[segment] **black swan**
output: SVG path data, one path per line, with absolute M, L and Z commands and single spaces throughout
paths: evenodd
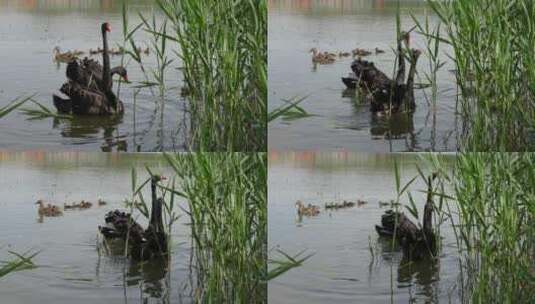
M 391 210 L 386 211 L 382 216 L 381 221 L 381 226 L 377 225 L 375 227 L 378 234 L 382 237 L 388 237 L 392 238 L 395 234 L 397 240 L 399 241 L 405 255 L 414 260 L 419 260 L 427 256 L 436 254 L 437 246 L 437 238 L 433 231 L 432 226 L 433 200 L 433 190 L 432 186 L 433 180 L 437 177 L 437 173 L 434 173 L 427 178 L 428 189 L 427 196 L 427 200 L 424 208 L 423 223 L 423 228 L 419 229 L 405 214 Z
M 410 65 L 409 74 L 405 84 L 405 56 L 401 43 L 402 39 L 409 48 L 409 33 L 402 33 L 401 39 L 398 39 L 398 68 L 395 80 L 392 80 L 376 67 L 373 62 L 366 61 L 359 58 L 354 61 L 351 65 L 352 72 L 349 77 L 342 77 L 343 83 L 349 88 L 354 89 L 358 86 L 367 94 L 370 100 L 372 112 L 376 112 L 388 110 L 395 112 L 402 110 L 402 105 L 406 104 L 411 112 L 415 107 L 414 96 L 413 92 L 414 88 L 414 79 L 418 59 L 421 53 L 419 50 L 413 49 L 409 50 Z
M 112 90 L 112 75 L 118 74 L 128 81 L 127 72 L 124 67 L 117 67 L 110 70 L 110 61 L 108 44 L 107 39 L 107 32 L 111 31 L 110 23 L 105 23 L 101 26 L 103 41 L 103 66 L 92 60 L 85 58 L 83 61 L 73 60 L 67 65 L 66 74 L 68 80 L 59 90 L 70 98 L 65 98 L 55 95 L 53 97 L 54 104 L 59 113 L 71 113 L 79 115 L 115 115 L 124 113 L 124 105 L 115 95 Z
M 103 234 L 106 239 L 120 239 L 126 241 L 128 237 L 129 255 L 136 260 L 148 260 L 155 257 L 164 256 L 167 252 L 168 245 L 167 236 L 164 229 L 162 215 L 164 200 L 156 197 L 156 191 L 157 183 L 166 178 L 159 176 L 151 176 L 152 203 L 151 214 L 148 228 L 145 230 L 132 218 L 130 214 L 117 210 L 111 211 L 105 217 L 106 226 L 99 226 L 99 231 Z

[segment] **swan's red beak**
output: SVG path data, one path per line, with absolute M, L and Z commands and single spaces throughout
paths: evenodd
M 128 76 L 126 75 L 124 75 L 123 78 L 125 82 L 129 82 Z
M 163 176 L 160 176 L 160 179 L 163 180 L 167 180 L 167 177 Z
M 106 30 L 107 32 L 111 32 L 111 25 L 108 23 L 106 23 Z

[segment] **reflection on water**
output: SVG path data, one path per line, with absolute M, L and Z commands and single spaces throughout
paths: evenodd
M 431 95 L 430 88 L 414 90 L 417 107 L 411 118 L 394 115 L 391 119 L 370 114 L 369 104 L 363 103 L 353 91 L 348 91 L 340 78 L 350 72 L 351 57 L 339 58 L 333 65 L 313 65 L 309 51 L 313 46 L 321 51 L 345 52 L 358 48 L 387 50 L 384 54 L 373 54 L 365 59 L 374 62 L 377 67 L 388 75 L 392 74 L 395 58 L 392 50 L 395 45 L 395 18 L 397 1 L 350 0 L 308 1 L 269 0 L 268 56 L 269 64 L 269 109 L 273 110 L 291 96 L 308 96 L 300 105 L 314 116 L 289 122 L 280 120 L 270 123 L 269 138 L 270 149 L 285 150 L 301 150 L 326 149 L 333 150 L 348 149 L 366 152 L 411 151 L 456 151 L 458 123 L 455 116 L 456 85 L 454 75 L 447 71 L 455 65 L 445 54 L 449 49 L 444 48 L 440 60 L 447 63 L 437 74 L 439 86 L 436 107 L 428 100 Z M 431 12 L 424 1 L 400 1 L 402 13 L 401 20 L 403 28 L 410 29 L 414 24 L 409 12 L 422 21 Z M 416 83 L 425 83 L 429 60 L 424 56 L 420 56 Z M 422 50 L 426 48 L 423 36 L 412 35 L 411 46 Z M 436 16 L 430 15 L 431 24 L 436 21 Z
M 402 251 L 396 246 L 392 249 L 392 242 L 377 236 L 374 226 L 380 222 L 381 216 L 387 208 L 378 203 L 395 198 L 394 161 L 400 166 L 402 185 L 418 174 L 415 166 L 426 164 L 418 155 L 373 154 L 340 152 L 332 153 L 295 152 L 291 153 L 269 152 L 268 208 L 269 224 L 268 231 L 270 258 L 277 258 L 276 248 L 292 255 L 305 250 L 305 254 L 314 255 L 302 265 L 269 282 L 269 300 L 278 303 L 383 303 L 391 301 L 395 303 L 446 303 L 458 301 L 458 257 L 453 233 L 447 224 L 441 227 L 443 249 L 438 261 L 423 260 L 410 263 L 404 259 Z M 323 208 L 318 216 L 305 218 L 298 223 L 294 204 L 297 200 L 322 206 L 325 202 L 349 200 L 354 202 L 358 199 L 365 200 L 368 204 L 328 212 Z M 411 187 L 411 192 L 421 215 L 425 199 L 424 195 L 417 191 L 426 189 L 425 183 L 418 180 Z M 453 157 L 445 156 L 444 161 L 453 161 Z M 405 196 L 401 202 L 406 203 Z
M 2 212 L 0 223 L 0 260 L 5 260 L 8 250 L 23 252 L 27 250 L 40 251 L 34 259 L 39 268 L 10 275 L 0 283 L 1 303 L 126 303 L 189 303 L 193 301 L 192 296 L 195 278 L 190 267 L 190 253 L 191 249 L 187 219 L 184 215 L 174 224 L 171 236 L 171 250 L 170 261 L 158 259 L 142 263 L 133 263 L 120 256 L 107 254 L 103 248 L 97 227 L 103 224 L 105 213 L 115 209 L 126 209 L 122 201 L 131 196 L 131 168 L 137 168 L 138 179 L 146 178 L 145 166 L 149 166 L 153 171 L 172 177 L 172 173 L 160 155 L 145 154 L 61 153 L 0 153 L 0 205 Z M 58 205 L 84 199 L 95 202 L 100 198 L 108 202 L 105 206 L 94 205 L 87 210 L 65 210 L 62 217 L 44 217 L 42 223 L 38 221 L 37 208 L 34 203 L 39 199 Z M 145 186 L 143 195 L 150 198 L 150 188 Z M 141 217 L 136 219 L 144 228 L 147 221 Z
M 66 64 L 54 64 L 52 51 L 58 45 L 63 51 L 74 50 L 88 51 L 102 46 L 100 24 L 105 21 L 110 22 L 112 29 L 109 39 L 110 47 L 117 49 L 122 42 L 122 6 L 124 1 L 87 1 L 81 0 L 59 1 L 55 0 L 33 1 L 0 0 L 0 57 L 4 58 L 0 75 L 0 108 L 16 97 L 36 94 L 35 99 L 50 109 L 55 110 L 52 103 L 52 94 L 58 90 L 66 79 L 65 72 Z M 141 89 L 138 93 L 134 86 L 146 79 L 140 67 L 132 60 L 124 60 L 131 84 L 121 84 L 119 97 L 125 103 L 125 114 L 122 120 L 95 117 L 87 118 L 76 118 L 73 122 L 64 121 L 51 123 L 53 119 L 31 120 L 16 110 L 0 120 L 0 148 L 22 150 L 37 148 L 48 150 L 72 150 L 103 151 L 114 150 L 143 151 L 186 150 L 187 132 L 186 100 L 179 95 L 179 87 L 182 82 L 182 73 L 172 67 L 166 71 L 166 91 L 163 97 L 158 96 L 158 90 Z M 129 1 L 129 20 L 132 25 L 139 21 L 138 11 L 147 17 L 157 12 L 155 1 L 148 0 Z M 142 57 L 145 70 L 150 75 L 156 67 L 156 57 L 152 53 Z M 149 45 L 148 34 L 138 31 L 136 45 L 145 48 Z M 111 66 L 122 65 L 122 56 L 111 56 Z M 101 62 L 101 55 L 91 57 Z M 173 62 L 179 66 L 181 62 Z
M 87 139 L 91 140 L 95 139 L 105 141 L 101 147 L 104 152 L 110 152 L 115 145 L 118 151 L 127 151 L 127 141 L 123 139 L 126 135 L 117 138 L 117 128 L 120 123 L 122 123 L 123 118 L 119 116 L 111 117 L 75 117 L 71 120 L 67 119 L 59 119 L 55 118 L 53 121 L 53 129 L 61 129 L 61 136 L 72 139 L 78 139 L 82 142 Z

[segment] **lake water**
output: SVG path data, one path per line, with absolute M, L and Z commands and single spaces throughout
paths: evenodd
M 387 52 L 383 54 L 372 55 L 363 59 L 374 61 L 377 67 L 388 75 L 392 75 L 394 62 L 396 1 L 369 0 L 294 1 L 288 0 L 269 0 L 268 52 L 269 93 L 268 102 L 270 111 L 283 104 L 283 99 L 308 96 L 300 105 L 313 117 L 289 121 L 279 119 L 269 124 L 269 149 L 274 150 L 347 150 L 367 152 L 408 151 L 457 151 L 458 123 L 455 115 L 456 95 L 455 76 L 448 70 L 455 69 L 454 64 L 446 55 L 448 49 L 442 49 L 440 59 L 447 63 L 438 72 L 438 94 L 435 108 L 427 103 L 424 92 L 430 97 L 430 89 L 415 91 L 417 108 L 413 115 L 395 115 L 390 119 L 371 114 L 368 104 L 357 104 L 354 92 L 347 91 L 340 78 L 350 72 L 351 57 L 339 59 L 334 64 L 313 66 L 309 50 L 314 47 L 321 51 L 340 52 L 357 48 L 373 49 L 377 47 Z M 400 1 L 402 29 L 408 30 L 414 25 L 410 12 L 421 22 L 428 13 L 432 24 L 437 19 L 423 1 Z M 429 59 L 423 54 L 418 63 L 419 82 L 425 82 L 425 72 L 429 73 Z M 421 35 L 412 34 L 410 46 L 424 50 L 426 46 Z
M 128 262 L 122 257 L 107 255 L 98 250 L 99 236 L 97 227 L 104 224 L 104 216 L 109 210 L 120 209 L 125 210 L 123 200 L 131 197 L 131 168 L 137 168 L 139 182 L 148 178 L 144 165 L 149 166 L 154 172 L 173 177 L 161 156 L 157 155 L 136 154 L 70 153 L 52 153 L 26 152 L 22 153 L 0 153 L 0 207 L 2 211 L 0 218 L 0 260 L 10 259 L 8 249 L 20 253 L 27 251 L 39 252 L 34 261 L 39 268 L 11 274 L 1 279 L 0 290 L 1 302 L 14 304 L 55 303 L 192 303 L 192 280 L 190 262 L 191 242 L 187 216 L 180 212 L 182 216 L 174 225 L 171 235 L 171 260 L 168 273 L 164 271 L 162 265 L 154 262 L 143 265 Z M 38 219 L 36 201 L 40 199 L 60 205 L 84 199 L 95 203 L 99 197 L 109 203 L 104 206 L 95 206 L 86 210 L 68 210 L 60 217 Z M 150 197 L 150 186 L 144 188 L 144 198 Z M 145 220 L 138 219 L 143 227 L 147 224 Z
M 402 255 L 399 250 L 392 250 L 390 241 L 378 238 L 374 225 L 379 224 L 386 207 L 381 207 L 377 202 L 395 199 L 394 159 L 400 168 L 402 186 L 417 174 L 416 165 L 426 168 L 424 160 L 418 155 L 397 155 L 335 152 L 329 153 L 296 152 L 288 153 L 269 152 L 268 207 L 269 259 L 280 259 L 277 249 L 291 255 L 303 252 L 302 257 L 312 254 L 302 265 L 269 282 L 268 297 L 270 303 L 459 303 L 459 272 L 456 242 L 448 222 L 442 225 L 442 251 L 438 262 L 432 263 L 423 261 L 412 263 L 401 263 Z M 326 202 L 347 200 L 354 201 L 359 199 L 369 202 L 361 206 L 329 212 L 322 208 L 319 216 L 297 220 L 295 205 L 297 200 L 322 206 Z M 426 198 L 417 190 L 425 190 L 425 184 L 418 179 L 410 189 L 421 215 Z M 400 202 L 407 203 L 405 195 Z
M 71 1 L 32 1 L 0 0 L 0 57 L 2 61 L 0 77 L 0 108 L 19 96 L 36 94 L 35 99 L 47 107 L 55 111 L 52 101 L 52 94 L 59 89 L 66 79 L 65 64 L 56 65 L 53 61 L 53 49 L 58 45 L 62 51 L 73 50 L 87 51 L 102 46 L 100 24 L 107 21 L 113 26 L 109 37 L 110 47 L 116 48 L 123 42 L 122 25 L 122 1 L 75 0 Z M 125 105 L 125 115 L 120 119 L 90 117 L 59 121 L 52 119 L 32 120 L 16 111 L 0 120 L 0 149 L 25 150 L 30 149 L 104 151 L 114 150 L 129 151 L 156 151 L 185 150 L 187 141 L 185 100 L 179 96 L 182 83 L 182 73 L 175 68 L 181 65 L 176 60 L 167 71 L 167 89 L 162 99 L 157 90 L 142 89 L 137 96 L 134 108 L 134 87 L 146 78 L 136 62 L 125 61 L 131 84 L 121 84 L 120 97 Z M 155 1 L 148 0 L 130 1 L 129 19 L 132 27 L 139 22 L 138 11 L 149 18 L 156 12 Z M 142 57 L 148 74 L 156 66 L 156 59 L 154 52 Z M 138 30 L 136 43 L 143 48 L 147 47 L 149 42 L 147 35 Z M 121 64 L 121 56 L 112 56 L 111 67 Z M 91 58 L 102 62 L 101 54 Z

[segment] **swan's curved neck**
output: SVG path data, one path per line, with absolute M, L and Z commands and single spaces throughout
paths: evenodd
M 432 231 L 432 213 L 433 209 L 432 186 L 432 181 L 431 177 L 429 177 L 427 183 L 428 181 L 428 187 L 427 200 L 424 208 L 423 225 L 423 232 L 427 235 L 431 235 Z
M 153 178 L 151 181 L 151 190 L 152 204 L 154 204 L 156 200 L 156 183 L 157 183 Z
M 411 60 L 409 72 L 407 80 L 407 87 L 408 89 L 412 89 L 414 84 L 414 77 L 416 72 L 416 68 L 417 64 L 418 56 L 414 56 L 414 54 L 411 54 Z M 410 51 L 413 53 L 416 51 L 412 50 Z
M 398 69 L 396 79 L 396 84 L 399 85 L 403 84 L 405 79 L 405 62 L 403 49 L 402 44 L 402 40 L 404 40 L 404 37 L 398 37 L 397 42 L 397 47 L 398 65 Z
M 111 88 L 111 82 L 110 63 L 109 50 L 107 38 L 107 32 L 104 28 L 102 31 L 103 43 L 103 74 L 102 79 L 106 90 L 110 90 Z

